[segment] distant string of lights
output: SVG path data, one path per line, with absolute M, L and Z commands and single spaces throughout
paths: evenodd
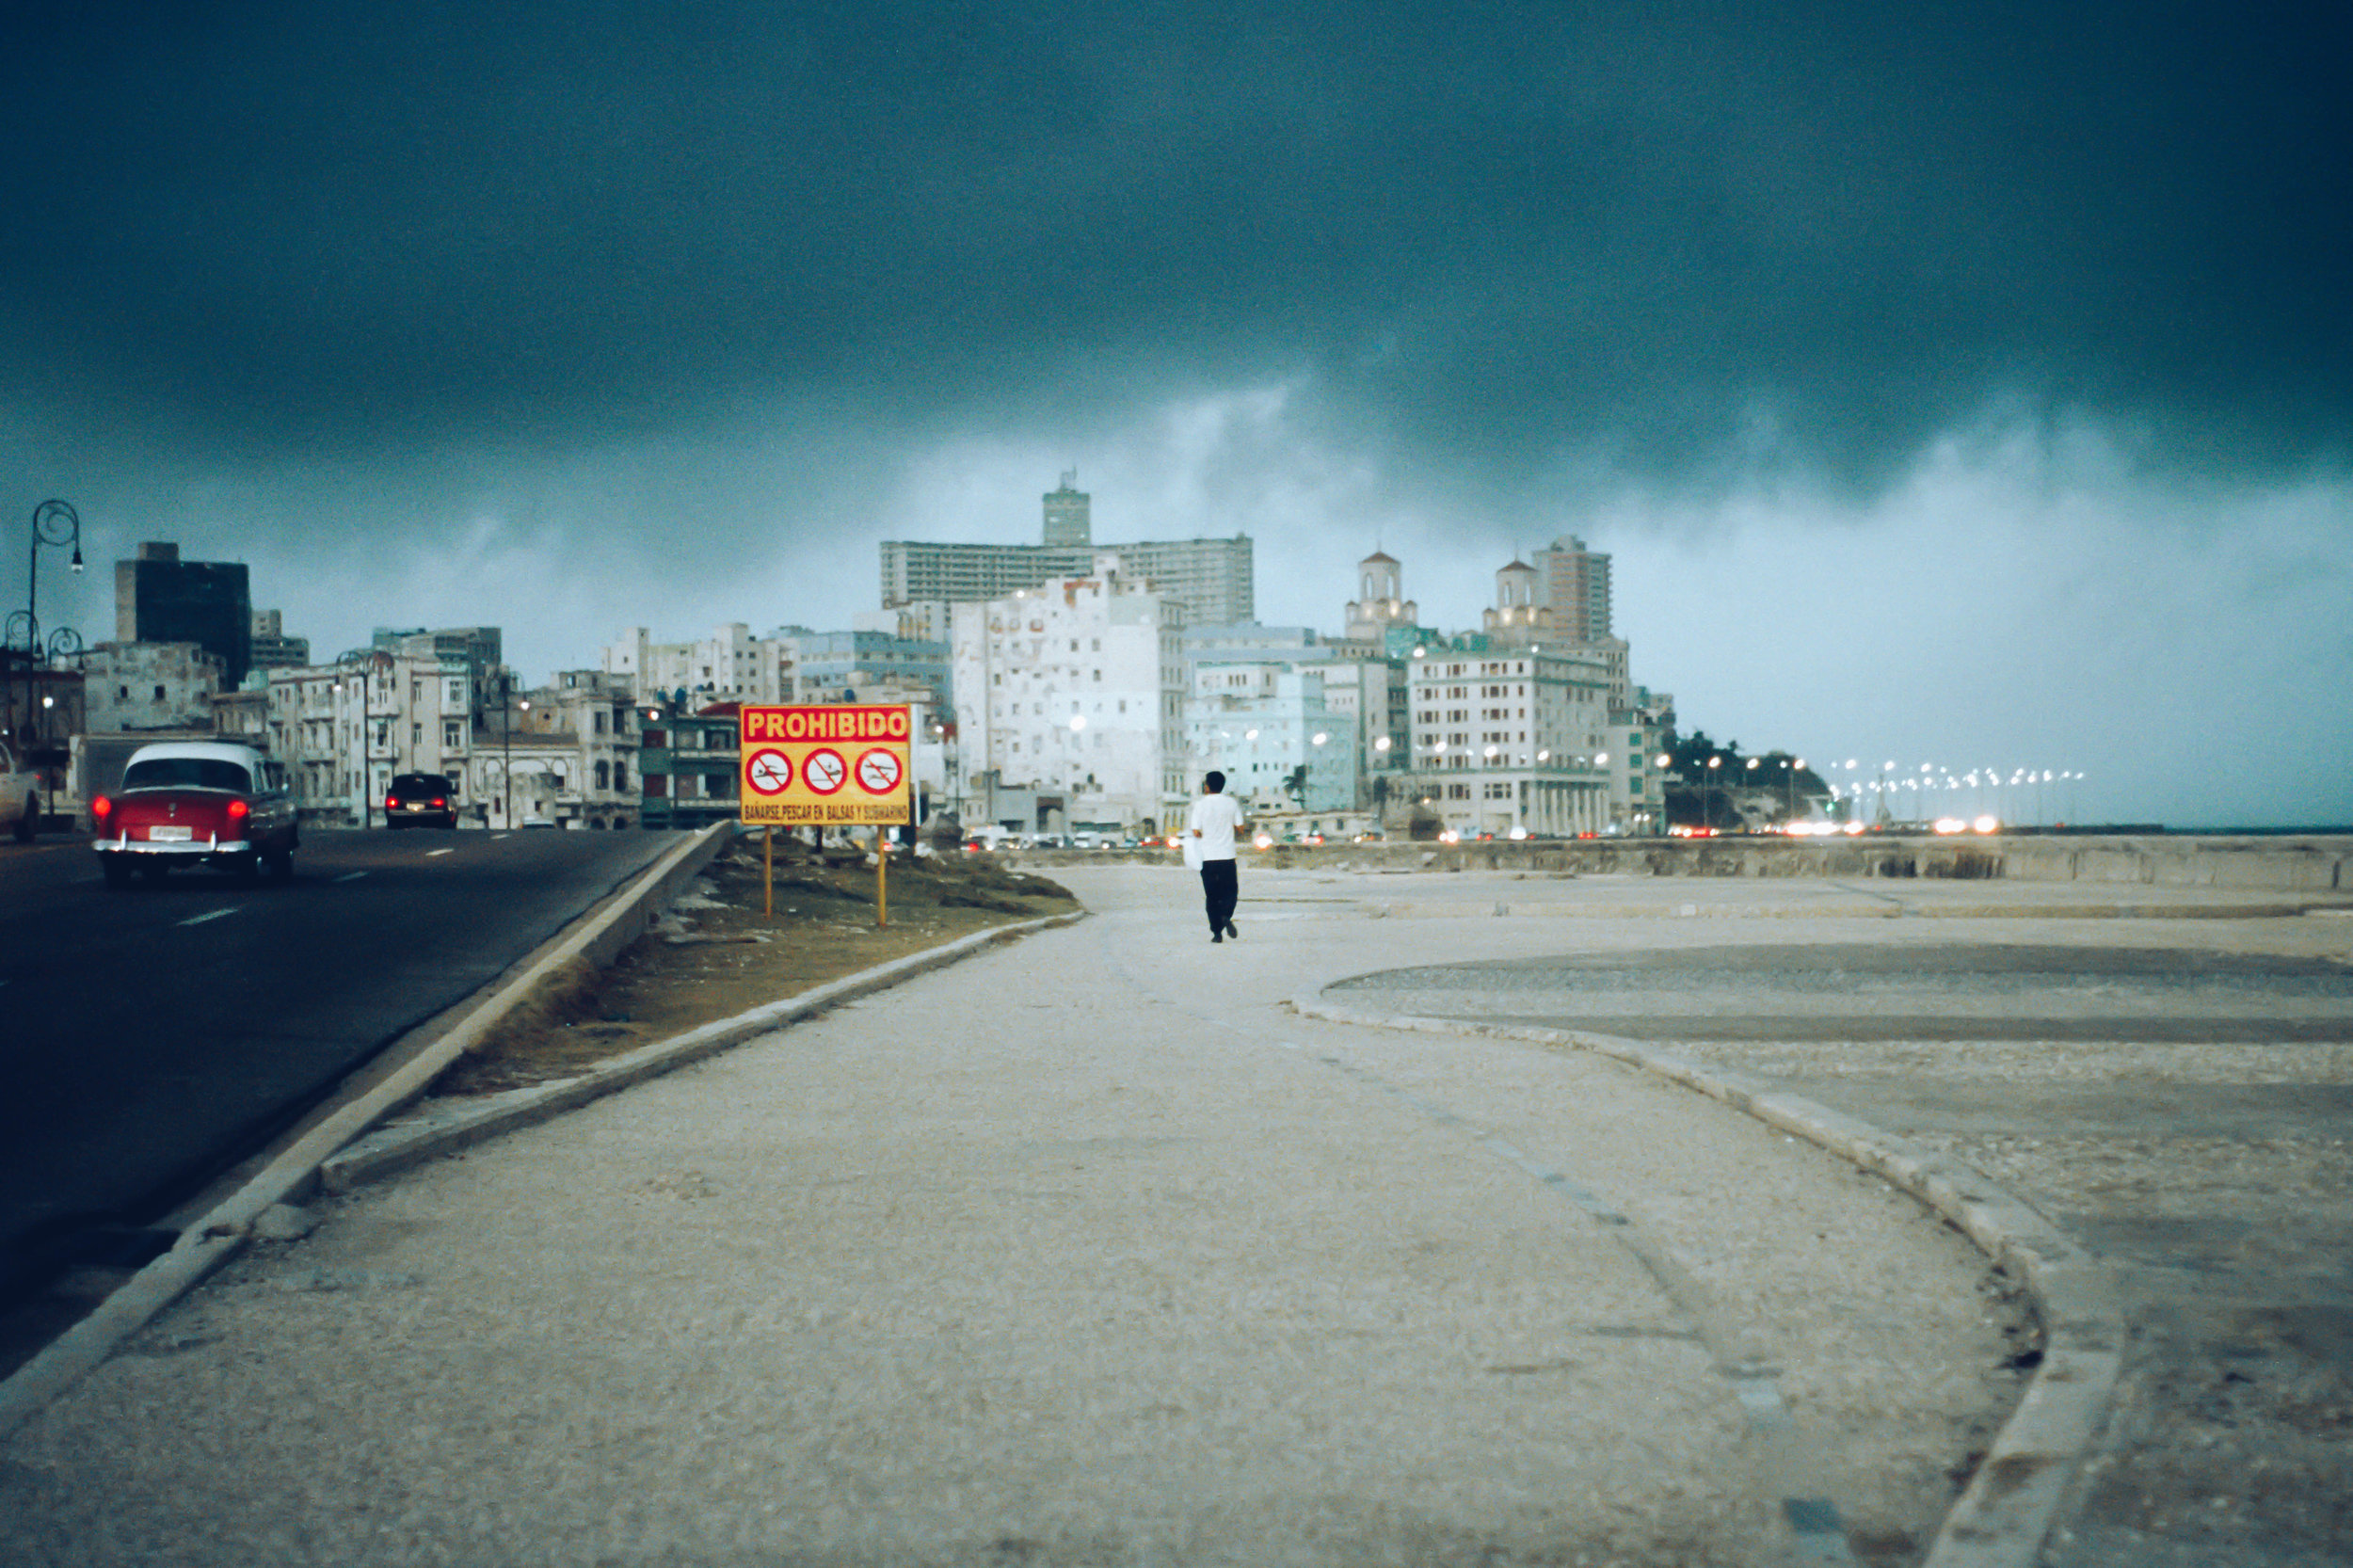
M 2075 803 L 2087 776 L 2081 770 L 1983 765 L 1960 769 L 1931 761 L 1909 768 L 1888 759 L 1870 770 L 1857 758 L 1828 764 L 1821 774 L 1833 800 L 1847 802 L 1850 820 L 1867 804 L 1871 814 L 1881 820 L 1925 821 L 1938 833 L 1993 832 L 2021 818 L 2036 824 L 2051 824 L 2056 807 L 2059 825 L 2078 818 Z M 1961 794 L 1971 797 L 1962 809 Z

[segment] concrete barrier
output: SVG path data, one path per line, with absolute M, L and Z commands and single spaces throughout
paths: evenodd
M 1418 872 L 1497 871 L 1533 874 L 1843 879 L 1936 879 L 2128 885 L 2353 896 L 2353 835 L 2211 836 L 2188 835 L 1917 837 L 1871 835 L 1847 839 L 1752 838 L 1486 841 L 1452 845 L 1396 840 L 1375 843 L 1281 844 L 1245 855 L 1244 867 Z M 1176 850 L 1026 850 L 999 853 L 1002 864 L 1049 872 L 1057 866 L 1119 863 L 1180 864 Z

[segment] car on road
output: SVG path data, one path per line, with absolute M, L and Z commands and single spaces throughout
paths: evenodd
M 456 828 L 458 813 L 456 786 L 448 776 L 439 775 L 409 773 L 395 776 L 384 802 L 387 828 L 397 829 L 412 825 L 427 825 L 449 829 Z
M 28 770 L 19 770 L 9 748 L 0 744 L 0 824 L 8 825 L 17 842 L 30 842 L 38 827 L 40 809 L 38 775 Z
M 174 866 L 209 865 L 252 880 L 265 868 L 284 881 L 298 843 L 295 804 L 283 786 L 281 767 L 248 745 L 220 742 L 173 742 L 143 745 L 128 760 L 120 789 L 94 796 L 90 806 L 94 843 L 110 887 L 125 887 L 136 873 L 158 881 Z

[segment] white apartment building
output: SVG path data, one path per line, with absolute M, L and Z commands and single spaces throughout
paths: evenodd
M 473 749 L 471 667 L 463 658 L 376 651 L 357 654 L 334 664 L 271 669 L 268 674 L 268 728 L 271 752 L 283 762 L 297 806 L 307 810 L 346 813 L 354 824 L 374 816 L 395 774 L 416 772 L 465 776 Z
M 1188 685 L 1187 734 L 1198 773 L 1205 732 L 1194 711 L 1208 696 L 1230 696 L 1239 689 L 1232 669 L 1206 687 L 1198 674 L 1205 664 L 1312 668 L 1320 675 L 1322 716 L 1308 731 L 1330 731 L 1327 746 L 1346 745 L 1353 752 L 1349 773 L 1355 781 L 1355 799 L 1319 805 L 1321 811 L 1377 806 L 1370 781 L 1380 773 L 1403 767 L 1409 751 L 1405 664 L 1378 656 L 1379 638 L 1372 639 L 1373 655 L 1364 655 L 1365 642 L 1322 642 L 1311 629 L 1242 623 L 1235 625 L 1187 625 L 1183 632 Z
M 1358 760 L 1353 715 L 1337 712 L 1327 703 L 1327 666 L 1323 663 L 1197 662 L 1185 713 L 1193 779 L 1213 768 L 1226 775 L 1226 790 L 1253 811 L 1347 811 L 1358 807 Z M 1305 797 L 1290 792 L 1289 783 L 1305 768 Z
M 1093 576 L 1072 576 L 993 600 L 953 607 L 952 680 L 957 718 L 959 772 L 968 791 L 984 773 L 998 786 L 1035 789 L 1041 811 L 1059 809 L 1066 822 L 1115 822 L 1132 832 L 1166 824 L 1189 800 L 1184 763 L 1181 611 L 1163 596 L 1125 576 L 1118 554 L 1105 551 L 1095 556 Z
M 788 637 L 755 637 L 745 623 L 728 623 L 697 642 L 656 643 L 646 627 L 631 627 L 600 652 L 600 672 L 627 681 L 629 694 L 645 700 L 675 701 L 681 690 L 694 704 L 730 700 L 770 705 L 797 701 L 793 676 L 797 656 L 794 641 Z
M 1411 662 L 1408 674 L 1414 774 L 1406 788 L 1439 813 L 1448 827 L 1466 835 L 1506 836 L 1513 829 L 1558 835 L 1610 831 L 1616 820 L 1610 783 L 1609 663 L 1593 650 L 1570 646 L 1470 651 L 1432 648 Z

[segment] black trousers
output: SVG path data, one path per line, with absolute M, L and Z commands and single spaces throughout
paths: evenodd
M 1231 920 L 1238 903 L 1237 861 L 1233 858 L 1204 860 L 1199 866 L 1208 920 L 1212 933 L 1221 933 Z

